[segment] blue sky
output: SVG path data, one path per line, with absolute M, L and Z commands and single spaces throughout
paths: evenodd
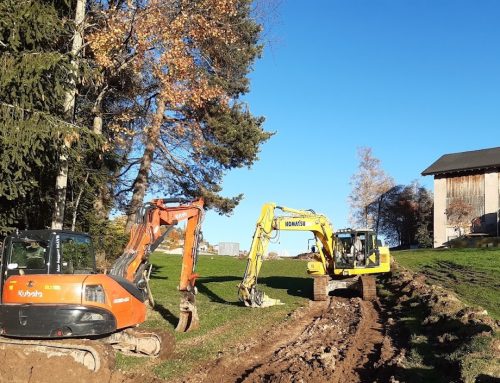
M 500 146 L 500 1 L 420 0 L 399 0 L 289 1 L 283 0 L 278 9 L 278 18 L 271 24 L 270 41 L 251 75 L 251 91 L 245 98 L 254 114 L 266 116 L 265 130 L 277 132 L 262 148 L 259 161 L 250 169 L 238 169 L 226 174 L 223 185 L 223 194 L 229 196 L 244 192 L 245 198 L 230 217 L 222 217 L 213 212 L 208 213 L 203 226 L 204 237 L 213 244 L 223 241 L 240 242 L 240 248 L 248 250 L 262 203 L 269 201 L 295 208 L 311 208 L 328 216 L 335 228 L 348 227 L 350 178 L 357 168 L 357 147 L 370 146 L 386 172 L 402 185 L 416 179 L 432 190 L 432 177 L 421 177 L 420 173 L 442 154 Z M 294 255 L 307 250 L 307 239 L 313 235 L 281 232 L 279 243 L 271 245 L 270 249 Z

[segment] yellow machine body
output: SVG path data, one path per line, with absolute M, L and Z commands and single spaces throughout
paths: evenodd
M 275 231 L 307 231 L 314 234 L 317 250 L 314 261 L 307 262 L 307 272 L 313 277 L 328 277 L 328 280 L 343 280 L 349 277 L 382 273 L 390 271 L 390 253 L 387 247 L 378 246 L 375 233 L 371 230 L 365 229 L 356 230 L 346 229 L 335 232 L 331 223 L 325 215 L 316 213 L 312 210 L 301 210 L 278 206 L 274 203 L 265 203 L 262 208 L 261 213 L 258 219 L 248 257 L 247 267 L 242 281 L 239 286 L 239 298 L 248 306 L 257 307 L 268 306 L 276 304 L 256 288 L 262 262 L 270 240 Z M 275 210 L 280 210 L 282 214 L 277 215 Z

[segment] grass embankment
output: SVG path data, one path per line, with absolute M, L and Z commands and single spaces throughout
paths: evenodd
M 475 306 L 480 306 L 486 309 L 490 315 L 496 319 L 500 319 L 500 249 L 445 249 L 443 250 L 425 250 L 403 251 L 393 253 L 395 260 L 402 266 L 421 273 L 427 277 L 428 283 L 435 283 L 454 291 L 465 303 Z
M 237 297 L 237 284 L 241 281 L 247 261 L 231 257 L 213 256 L 200 256 L 197 269 L 200 277 L 197 281 L 197 304 L 200 321 L 200 330 L 187 333 L 175 333 L 177 342 L 175 358 L 156 364 L 152 369 L 158 377 L 167 378 L 181 375 L 189 371 L 195 366 L 216 358 L 218 353 L 240 343 L 244 343 L 247 337 L 278 325 L 287 318 L 287 314 L 307 302 L 312 293 L 312 280 L 306 276 L 306 262 L 295 260 L 265 260 L 258 283 L 262 290 L 271 297 L 279 299 L 286 304 L 263 309 L 253 309 L 242 306 Z M 156 303 L 156 310 L 152 312 L 144 327 L 174 329 L 177 323 L 179 308 L 179 295 L 177 288 L 181 266 L 181 257 L 155 253 L 152 258 L 154 269 L 151 280 L 151 285 Z M 126 369 L 139 369 L 146 363 L 146 359 L 121 356 L 118 360 L 118 367 Z
M 474 249 L 450 249 L 448 250 L 423 250 L 394 252 L 393 256 L 398 264 L 414 272 L 418 272 L 425 275 L 425 282 L 416 274 L 403 271 L 399 268 L 393 270 L 392 276 L 383 276 L 384 286 L 380 286 L 380 292 L 387 307 L 396 320 L 397 338 L 401 343 L 398 348 L 408 349 L 397 377 L 404 381 L 427 382 L 470 382 L 497 381 L 500 368 L 497 346 L 499 337 L 496 324 L 476 306 L 484 307 L 493 318 L 500 319 L 500 250 Z M 447 292 L 452 290 L 460 300 Z M 464 303 L 472 307 L 465 307 Z

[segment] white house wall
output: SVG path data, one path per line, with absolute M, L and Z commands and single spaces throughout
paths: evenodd
M 497 172 L 485 173 L 485 219 L 486 229 L 491 232 L 496 234 L 499 205 L 499 173 Z
M 446 186 L 447 182 L 446 178 L 436 178 L 435 176 L 434 181 L 434 247 L 438 247 L 443 245 L 447 240 L 446 226 L 447 222 L 447 218 L 445 213 L 446 207 Z

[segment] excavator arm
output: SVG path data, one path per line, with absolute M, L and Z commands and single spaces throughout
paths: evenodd
M 272 203 L 263 204 L 260 215 L 257 221 L 256 227 L 248 257 L 247 265 L 244 275 L 243 280 L 239 285 L 238 295 L 240 300 L 248 306 L 254 307 L 255 306 L 261 307 L 268 303 L 266 295 L 257 289 L 257 278 L 259 274 L 265 252 L 266 252 L 272 234 L 273 228 L 274 213 L 276 205 Z
M 282 230 L 293 231 L 308 231 L 314 233 L 319 252 L 319 261 L 311 262 L 311 266 L 307 268 L 314 274 L 324 275 L 334 267 L 334 238 L 332 225 L 326 217 L 311 210 L 299 210 L 281 206 L 271 203 L 265 203 L 257 222 L 250 249 L 246 268 L 243 279 L 238 288 L 239 299 L 247 306 L 254 307 L 265 307 L 280 304 L 279 300 L 270 298 L 257 288 L 257 281 L 264 255 L 274 232 Z M 276 215 L 275 210 L 281 210 L 284 215 Z
M 122 278 L 132 283 L 147 295 L 152 306 L 154 306 L 154 302 L 149 285 L 151 266 L 149 262 L 149 256 L 161 243 L 170 229 L 180 221 L 187 220 L 185 235 L 179 288 L 181 295 L 179 324 L 175 330 L 184 332 L 197 328 L 199 322 L 195 302 L 195 281 L 198 275 L 194 273 L 197 260 L 197 250 L 200 237 L 200 231 L 204 213 L 203 208 L 204 204 L 203 199 L 191 201 L 175 198 L 168 199 L 155 199 L 144 206 L 131 230 L 128 243 L 123 253 L 115 262 L 110 271 L 110 276 L 117 278 Z M 163 226 L 167 226 L 167 230 L 163 232 L 159 229 Z

